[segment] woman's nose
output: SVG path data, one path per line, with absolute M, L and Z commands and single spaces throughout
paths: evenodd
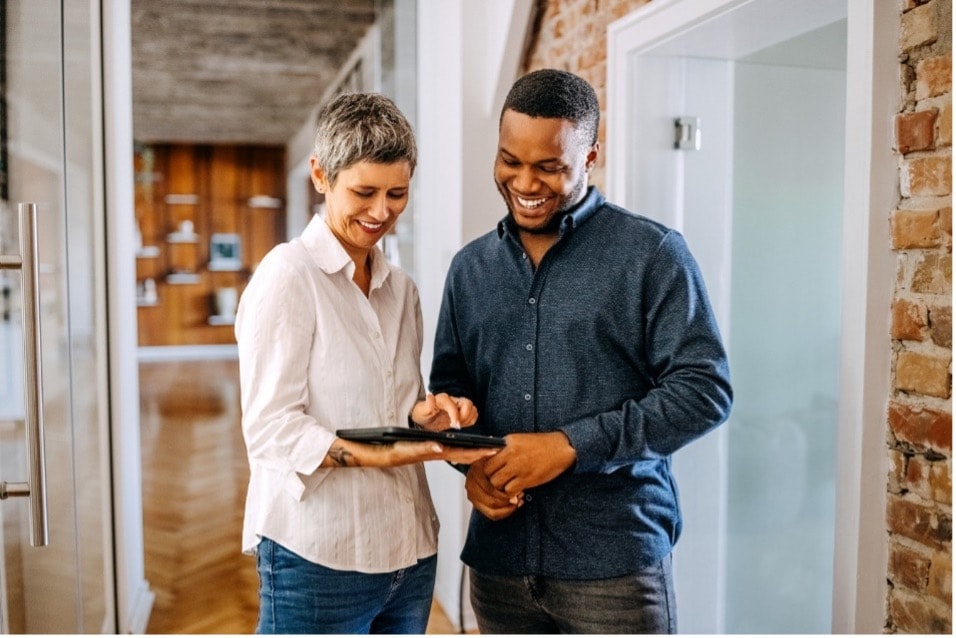
M 375 220 L 382 222 L 387 220 L 391 214 L 387 197 L 383 196 L 375 199 L 371 206 L 370 214 L 372 215 Z

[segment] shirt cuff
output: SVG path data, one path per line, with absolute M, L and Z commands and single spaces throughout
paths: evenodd
M 593 418 L 587 418 L 556 428 L 564 433 L 576 453 L 576 461 L 570 470 L 572 473 L 599 472 L 604 465 L 605 454 L 600 451 L 605 447 L 605 443 Z

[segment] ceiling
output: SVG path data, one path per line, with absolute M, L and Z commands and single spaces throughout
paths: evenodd
M 132 0 L 132 66 L 134 137 L 139 142 L 229 143 L 234 144 L 284 144 L 298 131 L 375 20 L 380 0 Z

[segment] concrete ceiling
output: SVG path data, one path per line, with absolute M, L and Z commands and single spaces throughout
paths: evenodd
M 237 144 L 285 144 L 303 124 L 376 18 L 379 0 L 132 0 L 132 37 L 134 138 L 140 142 L 228 143 Z

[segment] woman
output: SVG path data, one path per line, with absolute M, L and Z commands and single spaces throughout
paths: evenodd
M 343 428 L 394 426 L 409 422 L 431 430 L 475 424 L 478 412 L 468 399 L 425 395 L 420 369 L 423 328 L 417 289 L 407 274 L 389 264 L 375 244 L 391 229 L 407 204 L 417 150 L 410 125 L 391 101 L 376 94 L 349 94 L 334 99 L 320 114 L 310 172 L 315 189 L 325 195 L 326 213 L 313 218 L 300 237 L 276 247 L 263 259 L 242 296 L 237 315 L 243 429 L 251 472 L 244 522 L 243 551 L 256 554 L 260 583 L 259 633 L 425 633 L 435 576 L 438 525 L 421 462 L 436 459 L 468 464 L 495 452 L 444 447 L 432 442 L 371 445 L 338 439 L 333 432 Z

